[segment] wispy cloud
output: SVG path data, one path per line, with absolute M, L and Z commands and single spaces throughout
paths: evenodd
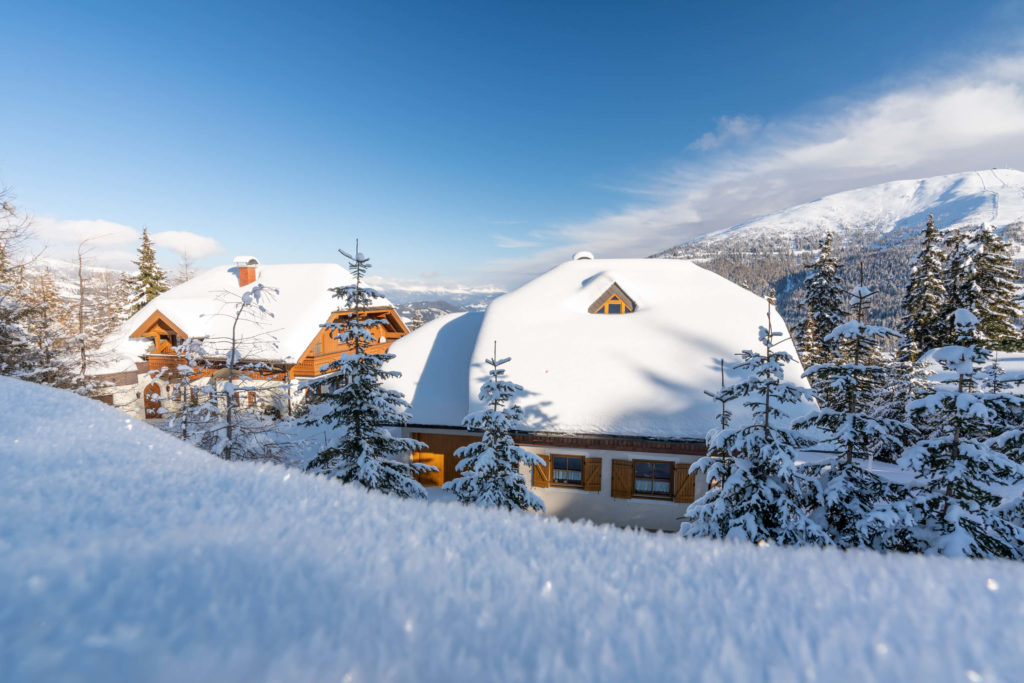
M 135 250 L 141 237 L 141 229 L 103 219 L 61 220 L 49 217 L 38 217 L 33 220 L 32 230 L 37 240 L 45 246 L 47 255 L 57 258 L 70 258 L 83 241 L 91 261 L 99 265 L 121 268 L 128 268 L 136 254 Z M 150 233 L 155 246 L 195 259 L 200 259 L 222 252 L 224 248 L 213 238 L 186 231 L 161 231 Z
M 201 259 L 224 251 L 223 247 L 214 238 L 185 231 L 160 231 L 152 234 L 153 242 L 157 245 L 174 251 L 181 255 L 196 259 Z
M 1024 55 L 983 58 L 955 73 L 907 76 L 901 84 L 839 105 L 820 104 L 816 113 L 791 120 L 760 122 L 753 118 L 724 118 L 717 130 L 695 143 L 695 148 L 705 150 L 697 159 L 683 160 L 674 170 L 650 181 L 643 203 L 634 203 L 582 222 L 559 226 L 545 243 L 559 245 L 535 251 L 525 259 L 505 259 L 489 264 L 488 275 L 512 283 L 561 261 L 580 248 L 594 251 L 599 257 L 646 256 L 696 236 L 838 191 L 897 179 L 929 176 L 990 167 L 1018 167 L 1024 164 Z M 741 134 L 746 138 L 738 148 L 723 143 Z
M 500 235 L 493 235 L 497 246 L 504 249 L 515 249 L 533 247 L 537 246 L 539 242 Z
M 690 148 L 706 151 L 722 146 L 733 141 L 746 139 L 763 128 L 761 121 L 757 117 L 737 116 L 723 116 L 718 119 L 715 131 L 705 133 L 691 144 Z

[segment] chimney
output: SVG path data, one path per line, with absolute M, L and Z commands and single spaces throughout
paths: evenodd
M 239 286 L 244 287 L 254 282 L 256 278 L 256 268 L 260 263 L 255 257 L 241 256 L 234 259 L 234 266 L 238 279 Z

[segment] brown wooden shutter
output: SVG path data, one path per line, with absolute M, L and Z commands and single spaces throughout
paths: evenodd
M 690 463 L 677 463 L 674 468 L 673 493 L 673 500 L 677 503 L 689 503 L 695 501 L 695 488 L 696 476 L 688 474 Z
M 551 477 L 551 457 L 547 455 L 538 455 L 546 462 L 541 465 L 535 465 L 533 468 L 533 487 L 538 488 L 545 488 L 550 487 Z
M 612 477 L 611 496 L 618 498 L 632 498 L 634 486 L 633 465 L 631 460 L 612 460 Z
M 598 457 L 587 457 L 584 462 L 583 469 L 583 489 L 586 491 L 601 491 L 602 459 Z

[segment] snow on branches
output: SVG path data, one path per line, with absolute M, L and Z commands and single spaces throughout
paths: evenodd
M 514 403 L 515 397 L 523 392 L 523 387 L 506 379 L 504 366 L 511 358 L 498 359 L 496 343 L 494 355 L 485 361 L 490 368 L 487 378 L 481 386 L 478 399 L 485 404 L 485 409 L 467 414 L 462 425 L 469 430 L 482 432 L 481 441 L 459 448 L 454 455 L 459 461 L 456 467 L 462 476 L 445 484 L 444 488 L 453 492 L 460 501 L 491 507 L 544 510 L 544 505 L 540 498 L 531 492 L 520 469 L 520 465 L 534 466 L 545 464 L 540 457 L 516 445 L 511 433 L 523 420 L 523 409 Z

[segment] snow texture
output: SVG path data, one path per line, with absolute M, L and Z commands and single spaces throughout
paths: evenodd
M 630 259 L 587 259 L 565 262 L 523 286 L 494 300 L 485 312 L 448 316 L 434 320 L 394 343 L 389 351 L 397 356 L 392 367 L 403 375 L 388 386 L 402 391 L 411 404 L 414 424 L 458 427 L 465 415 L 483 408 L 477 393 L 488 372 L 486 362 L 496 341 L 504 354 L 514 358 L 516 381 L 528 389 L 516 402 L 524 409 L 526 430 L 704 440 L 707 430 L 717 423 L 717 405 L 703 393 L 720 389 L 719 358 L 731 365 L 737 351 L 758 346 L 757 327 L 766 323 L 766 300 L 695 264 L 680 260 Z M 635 312 L 619 315 L 588 314 L 588 309 L 615 283 L 636 303 Z M 798 363 L 786 367 L 785 380 L 807 388 Z M 773 328 L 786 333 L 785 322 L 773 311 Z M 793 418 L 812 409 L 808 403 L 793 408 Z M 796 356 L 791 341 L 780 348 Z
M 395 499 L 276 466 L 223 462 L 100 403 L 0 376 L 0 670 L 5 681 L 225 681 L 750 680 L 907 681 L 1014 680 L 1024 668 L 1024 569 L 1020 563 L 737 545 L 563 522 L 526 514 Z

